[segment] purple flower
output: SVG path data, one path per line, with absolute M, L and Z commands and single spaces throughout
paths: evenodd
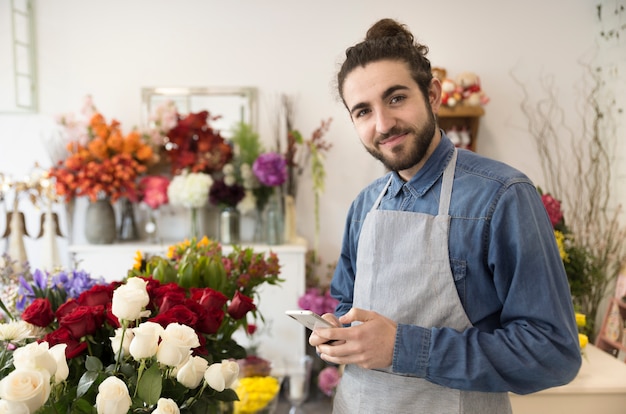
M 252 168 L 255 175 L 263 185 L 272 187 L 281 185 L 287 180 L 287 171 L 286 162 L 282 155 L 273 152 L 261 154 L 254 162 Z
M 53 276 L 52 281 L 53 285 L 58 289 L 64 290 L 67 294 L 68 298 L 77 298 L 82 293 L 90 289 L 95 285 L 100 284 L 104 284 L 105 282 L 103 278 L 96 279 L 92 279 L 89 273 L 82 270 L 74 270 L 69 273 L 63 271 Z
M 318 314 L 330 313 L 334 312 L 335 308 L 338 303 L 336 299 L 332 298 L 329 291 L 327 291 L 323 294 L 316 287 L 307 289 L 306 293 L 298 299 L 298 306 L 304 310 L 310 310 Z

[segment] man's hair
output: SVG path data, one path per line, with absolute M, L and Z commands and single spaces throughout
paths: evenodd
M 337 81 L 338 93 L 345 105 L 343 94 L 343 85 L 347 75 L 359 66 L 364 67 L 370 63 L 383 60 L 393 60 L 405 62 L 408 66 L 412 77 L 418 85 L 424 96 L 427 100 L 430 83 L 433 77 L 430 62 L 426 57 L 428 46 L 415 42 L 414 37 L 405 25 L 391 19 L 382 19 L 375 23 L 367 32 L 365 40 L 351 47 L 346 50 L 346 58 L 337 75 Z

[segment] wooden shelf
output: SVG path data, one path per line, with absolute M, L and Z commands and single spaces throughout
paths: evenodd
M 475 151 L 478 132 L 479 120 L 485 113 L 484 109 L 480 106 L 476 106 L 462 105 L 462 104 L 451 108 L 443 106 L 440 107 L 437 116 L 440 128 L 447 132 L 454 127 L 458 130 L 465 128 L 470 132 L 470 140 L 469 149 Z

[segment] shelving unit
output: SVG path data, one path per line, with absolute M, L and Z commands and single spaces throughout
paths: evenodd
M 461 104 L 451 108 L 443 106 L 440 107 L 438 113 L 438 120 L 440 128 L 447 132 L 448 131 L 455 127 L 459 130 L 465 128 L 469 131 L 470 139 L 469 149 L 475 151 L 480 118 L 484 115 L 485 112 L 483 108 L 479 106 L 470 106 Z
M 595 346 L 625 362 L 626 354 L 626 303 L 619 298 L 613 297 L 607 306 L 607 310 L 600 330 L 595 342 Z

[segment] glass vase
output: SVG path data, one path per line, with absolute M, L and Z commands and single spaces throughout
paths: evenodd
M 278 245 L 283 243 L 284 229 L 284 217 L 279 197 L 275 193 L 269 200 L 264 213 L 265 231 L 265 242 L 269 245 Z
M 136 223 L 134 207 L 134 203 L 129 199 L 125 197 L 119 198 L 120 214 L 120 219 L 117 237 L 118 241 L 132 241 L 140 239 Z
M 158 222 L 158 209 L 148 208 L 148 215 L 145 222 L 144 226 L 144 230 L 146 235 L 146 239 L 149 243 L 156 244 L 160 243 L 159 231 Z
M 227 206 L 221 209 L 219 216 L 219 239 L 222 244 L 238 244 L 240 241 L 240 214 L 236 207 Z
M 190 219 L 189 240 L 196 238 L 196 242 L 202 238 L 201 232 L 202 233 L 201 229 L 200 220 L 200 207 L 190 207 Z

